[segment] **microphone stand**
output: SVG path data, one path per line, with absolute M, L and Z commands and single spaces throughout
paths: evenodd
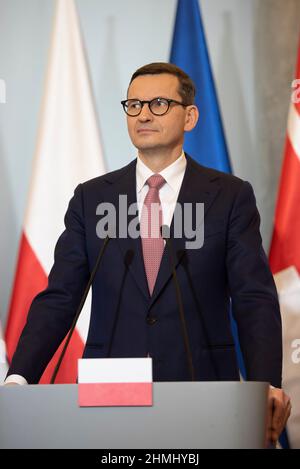
M 162 236 L 166 243 L 169 253 L 170 261 L 175 288 L 177 301 L 182 328 L 184 343 L 185 348 L 187 357 L 189 370 L 191 378 L 191 381 L 195 381 L 195 372 L 193 364 L 192 355 L 188 335 L 184 311 L 182 297 L 178 280 L 175 267 L 173 252 L 172 244 L 170 240 L 169 233 L 169 228 L 164 224 L 161 228 L 161 232 Z
M 78 307 L 73 321 L 65 343 L 51 378 L 50 384 L 54 384 L 56 377 L 63 359 L 75 328 L 77 322 L 86 299 L 90 288 L 92 284 L 98 269 L 105 250 L 107 245 L 111 238 L 107 235 L 102 245 L 100 250 L 94 267 L 89 279 Z

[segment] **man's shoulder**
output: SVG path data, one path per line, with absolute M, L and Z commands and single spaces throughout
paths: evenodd
M 222 171 L 211 168 L 204 166 L 199 163 L 191 156 L 186 154 L 187 160 L 190 165 L 194 169 L 194 174 L 198 174 L 198 176 L 203 178 L 209 181 L 218 181 L 221 185 L 230 187 L 238 190 L 246 181 L 232 174 L 226 173 Z
M 81 186 L 84 192 L 103 187 L 108 184 L 110 185 L 119 180 L 129 171 L 132 171 L 135 167 L 136 163 L 136 159 L 125 166 L 119 169 L 109 172 L 86 181 L 81 184 Z

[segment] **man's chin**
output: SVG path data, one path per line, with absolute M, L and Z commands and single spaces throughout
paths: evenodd
M 159 145 L 135 145 L 139 153 L 147 154 L 156 153 L 161 151 L 166 147 Z

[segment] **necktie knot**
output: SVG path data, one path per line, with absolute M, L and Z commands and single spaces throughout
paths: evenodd
M 147 179 L 147 183 L 149 187 L 149 188 L 154 189 L 152 188 L 159 190 L 164 184 L 166 182 L 164 178 L 159 174 L 153 174 L 152 176 Z

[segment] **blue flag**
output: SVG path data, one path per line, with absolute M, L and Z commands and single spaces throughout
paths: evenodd
M 224 132 L 208 53 L 198 0 L 178 0 L 176 17 L 170 61 L 185 71 L 194 81 L 196 88 L 196 102 L 200 115 L 196 128 L 185 134 L 184 150 L 202 165 L 222 171 L 231 173 L 231 169 Z M 239 344 L 236 324 L 231 315 L 231 322 L 234 339 L 236 344 L 237 358 L 241 374 L 246 377 L 245 368 Z
M 222 171 L 230 173 L 231 169 L 217 98 L 202 22 L 198 1 L 196 0 L 178 0 L 176 17 L 170 61 L 182 69 L 191 77 L 195 84 L 196 88 L 196 103 L 200 114 L 198 123 L 195 129 L 191 132 L 186 133 L 184 147 L 185 151 L 189 154 L 201 164 Z

